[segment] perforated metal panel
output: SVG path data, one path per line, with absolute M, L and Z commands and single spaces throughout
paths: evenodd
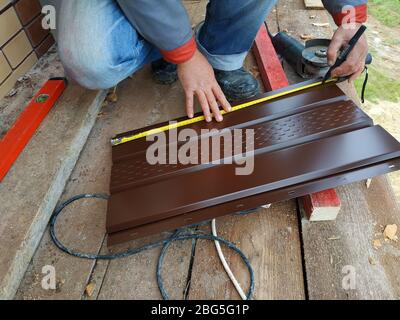
M 246 144 L 245 134 L 242 137 L 242 144 L 231 151 L 233 155 L 237 155 L 250 148 L 256 150 L 267 148 L 271 151 L 274 149 L 280 148 L 282 143 L 286 143 L 285 147 L 297 144 L 299 139 L 310 141 L 316 133 L 320 136 L 323 134 L 330 135 L 334 132 L 342 132 L 350 128 L 366 126 L 370 123 L 370 119 L 351 101 L 342 101 L 333 104 L 323 105 L 318 107 L 318 111 L 312 110 L 302 113 L 270 121 L 268 120 L 257 125 L 245 127 L 248 129 L 253 129 L 255 134 L 254 144 L 252 143 Z M 170 174 L 193 167 L 194 165 L 163 164 L 157 165 L 150 165 L 147 161 L 144 153 L 139 153 L 126 158 L 113 168 L 113 177 L 111 185 L 111 190 L 116 191 L 131 187 L 134 184 L 144 183 L 147 179 L 154 178 L 166 174 Z M 201 153 L 201 143 L 195 142 L 198 147 L 198 153 Z M 168 159 L 169 155 L 167 151 L 166 158 Z
M 374 127 L 372 120 L 334 85 L 326 85 L 228 114 L 223 123 L 197 123 L 178 130 L 177 134 L 188 127 L 200 134 L 202 129 L 223 129 L 232 133 L 236 129 L 254 129 L 254 144 L 248 145 L 243 134 L 241 144 L 234 147 L 221 138 L 221 160 L 226 149 L 233 148 L 233 157 L 249 148 L 255 149 L 254 172 L 246 177 L 235 175 L 236 164 L 223 163 L 178 164 L 150 165 L 146 159 L 146 151 L 152 142 L 141 139 L 113 147 L 113 164 L 111 184 L 111 196 L 108 209 L 107 228 L 110 244 L 179 227 L 226 214 L 248 209 L 267 203 L 293 198 L 309 192 L 319 191 L 368 177 L 397 169 L 397 161 L 400 154 L 400 144 L 380 127 Z M 190 141 L 201 152 L 199 141 L 209 137 L 203 134 Z M 172 140 L 178 147 L 187 142 Z M 166 157 L 170 155 L 166 143 Z

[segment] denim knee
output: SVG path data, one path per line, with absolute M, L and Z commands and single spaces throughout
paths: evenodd
M 75 45 L 69 41 L 63 41 L 62 37 L 59 37 L 59 55 L 65 70 L 67 76 L 86 88 L 95 90 L 111 88 L 134 73 L 145 65 L 162 57 L 159 50 L 142 39 L 134 41 L 130 38 L 128 39 L 130 44 L 129 49 L 119 46 L 113 42 L 101 41 L 98 38 L 94 43 L 79 41 L 79 45 Z
M 65 69 L 67 76 L 83 86 L 92 89 L 106 89 L 114 86 L 138 70 L 144 65 L 156 59 L 160 55 L 157 49 L 142 38 L 132 26 L 114 0 L 93 0 L 89 1 L 73 0 L 63 1 L 58 18 L 57 37 L 60 57 Z
M 80 44 L 80 46 L 74 46 L 64 42 L 60 39 L 58 44 L 59 48 L 59 55 L 67 76 L 81 85 L 89 89 L 107 89 L 117 85 L 119 81 L 123 80 L 115 76 L 115 72 L 117 68 L 112 58 L 107 53 L 99 54 L 99 48 L 95 48 L 91 45 L 87 44 Z

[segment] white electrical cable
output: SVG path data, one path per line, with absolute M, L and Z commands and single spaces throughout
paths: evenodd
M 239 283 L 232 272 L 225 258 L 223 253 L 219 242 L 218 241 L 214 241 L 218 255 L 220 259 L 227 274 L 234 285 L 237 291 L 243 300 L 247 300 L 246 294 L 244 292 Z M 217 237 L 216 219 L 213 219 L 211 224 L 212 232 L 213 236 Z

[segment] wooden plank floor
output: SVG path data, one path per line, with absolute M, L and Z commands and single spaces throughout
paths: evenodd
M 115 134 L 161 121 L 178 117 L 183 115 L 183 96 L 179 85 L 175 84 L 171 86 L 157 86 L 152 82 L 150 68 L 145 68 L 132 79 L 125 80 L 118 88 L 119 99 L 118 103 L 104 107 L 91 134 L 68 184 L 63 196 L 64 200 L 74 195 L 82 193 L 108 193 L 111 167 L 111 149 L 109 141 Z M 101 297 L 109 297 L 107 291 L 123 294 L 130 294 L 137 298 L 160 298 L 159 294 L 156 288 L 154 263 L 160 250 L 153 250 L 131 258 L 118 261 L 97 263 L 73 258 L 60 253 L 52 244 L 46 234 L 36 254 L 31 267 L 22 285 L 26 290 L 20 290 L 24 297 L 71 299 L 80 299 L 83 295 L 87 283 L 92 282 L 90 278 L 99 279 L 95 281 L 95 291 L 92 297 L 97 297 L 98 291 L 103 288 Z M 102 249 L 105 235 L 105 224 L 106 202 L 99 200 L 87 200 L 71 206 L 65 212 L 59 223 L 59 230 L 61 238 L 71 246 L 85 251 L 97 253 Z M 47 292 L 42 290 L 39 279 L 34 276 L 41 273 L 41 268 L 45 265 L 52 265 L 56 268 L 60 286 L 56 292 Z M 178 269 L 179 261 L 183 264 L 187 263 L 187 259 L 180 254 L 172 266 Z M 147 240 L 145 239 L 129 244 L 135 246 Z M 122 284 L 124 282 L 132 291 L 127 292 Z M 108 279 L 113 273 L 118 276 Z M 190 258 L 190 247 L 186 256 Z M 103 287 L 103 279 L 107 285 Z M 114 270 L 120 266 L 120 271 Z M 177 244 L 175 251 L 179 251 Z M 112 285 L 116 285 L 115 292 Z M 173 284 L 172 288 L 178 287 Z
M 368 191 L 364 183 L 359 183 L 339 188 L 339 195 L 342 201 L 342 209 L 337 221 L 326 223 L 313 223 L 303 220 L 302 228 L 309 299 L 398 299 L 400 295 L 399 286 L 400 254 L 399 245 L 395 243 L 385 242 L 381 234 L 385 225 L 395 223 L 399 226 L 400 220 L 400 210 L 393 205 L 396 203 L 385 176 L 374 179 L 371 187 Z M 346 276 L 354 276 L 354 288 L 348 283 L 349 287 L 344 289 L 342 283 Z M 381 239 L 383 248 L 374 249 L 373 244 L 374 239 Z
M 400 297 L 400 278 L 399 274 L 400 266 L 399 244 L 395 242 L 385 242 L 382 238 L 383 227 L 391 223 L 399 225 L 400 211 L 392 190 L 386 177 L 380 177 L 373 180 L 372 187 L 368 190 L 364 183 L 357 183 L 342 187 L 338 189 L 342 204 L 342 209 L 336 222 L 311 223 L 304 219 L 301 220 L 301 233 L 303 246 L 306 290 L 308 299 L 395 299 Z M 315 27 L 313 23 L 325 23 L 331 20 L 326 11 L 314 10 L 305 10 L 301 0 L 288 0 L 278 2 L 276 14 L 279 30 L 286 31 L 292 36 L 299 40 L 306 35 L 311 35 L 315 37 L 328 38 L 332 37 L 333 29 L 329 27 Z M 341 87 L 349 97 L 361 105 L 353 86 L 343 82 Z M 286 65 L 286 71 L 292 82 L 300 81 Z M 373 242 L 376 238 L 383 242 L 383 248 L 374 249 Z M 354 286 L 343 286 L 343 281 L 350 280 L 354 274 Z
M 275 204 L 269 209 L 262 209 L 249 216 L 229 216 L 217 220 L 218 234 L 235 243 L 240 244 L 241 249 L 248 254 L 256 275 L 255 294 L 255 299 L 304 299 L 305 295 L 298 213 L 295 200 Z M 220 262 L 213 243 L 204 241 L 197 241 L 196 252 L 192 272 L 189 299 L 238 299 L 239 296 L 224 270 Z M 248 288 L 248 272 L 241 262 L 238 256 L 229 251 L 224 250 L 225 257 L 243 288 Z M 271 32 L 278 32 L 279 28 L 275 10 L 268 19 L 268 25 Z M 251 70 L 255 63 L 251 59 L 247 59 L 247 69 Z M 210 265 L 217 266 L 209 269 Z M 209 227 L 203 229 L 210 231 Z
M 8 299 L 13 298 L 46 228 L 52 213 L 66 185 L 68 178 L 72 172 L 96 119 L 106 92 L 92 91 L 71 84 L 57 102 L 23 150 L 5 178 L 0 185 L 0 299 Z M 1 100 L 0 107 L 0 132 L 8 130 L 36 93 L 51 76 L 63 76 L 63 70 L 54 50 L 45 55 L 34 68 L 16 84 L 16 95 Z
M 394 223 L 399 224 L 400 213 L 386 178 L 381 177 L 374 180 L 370 189 L 366 189 L 362 182 L 338 189 L 344 206 L 337 222 L 310 223 L 302 219 L 295 200 L 275 204 L 269 209 L 263 209 L 248 216 L 229 216 L 217 220 L 218 231 L 221 236 L 236 243 L 250 259 L 255 272 L 255 299 L 280 299 L 399 298 L 400 280 L 398 274 L 400 259 L 399 244 L 382 240 L 382 226 Z M 17 299 L 160 299 L 155 272 L 160 248 L 133 257 L 109 262 L 101 261 L 95 262 L 76 259 L 61 253 L 54 247 L 46 233 L 18 292 Z M 118 89 L 119 101 L 104 107 L 63 195 L 63 200 L 80 193 L 95 192 L 108 192 L 111 166 L 111 150 L 108 140 L 115 134 L 184 115 L 183 94 L 179 83 L 169 86 L 159 86 L 152 82 L 149 68 L 145 68 L 132 78 L 123 82 Z M 172 245 L 168 255 L 163 273 L 168 291 L 173 299 L 235 299 L 239 298 L 218 260 L 213 242 L 197 241 L 193 256 L 191 241 Z M 70 246 L 84 251 L 105 253 L 109 250 L 104 246 L 106 202 L 99 200 L 85 200 L 68 208 L 61 219 L 58 228 L 62 239 Z M 310 33 L 317 37 L 329 34 L 331 29 L 315 30 L 310 23 L 328 21 L 327 15 L 321 10 L 305 11 L 303 0 L 282 0 L 269 19 L 272 31 L 288 30 L 297 37 L 304 33 Z M 50 264 L 56 268 L 57 291 L 46 291 L 41 288 L 42 267 Z M 224 250 L 227 259 L 244 288 L 248 288 L 248 274 L 236 255 Z M 194 25 L 204 18 L 206 1 L 185 1 Z M 356 271 L 356 286 L 354 290 L 343 290 L 342 283 L 344 275 L 343 271 Z M 136 246 L 167 235 L 142 239 L 113 249 L 120 250 L 129 246 Z M 253 59 L 250 55 L 246 62 L 247 67 L 257 74 Z M 85 293 L 85 287 L 92 283 L 94 290 L 89 298 Z M 383 246 L 377 250 L 372 246 L 375 239 L 381 239 Z M 292 81 L 298 81 L 290 68 L 286 67 Z M 356 99 L 355 93 L 349 86 L 344 85 L 349 94 Z M 313 20 L 308 21 L 308 15 L 317 15 Z M 209 231 L 208 225 L 202 229 Z
M 269 209 L 262 209 L 255 213 L 245 216 L 229 216 L 219 219 L 217 223 L 219 235 L 237 244 L 248 255 L 255 273 L 255 299 L 304 299 L 305 297 L 299 230 L 297 212 L 295 201 L 288 201 L 275 204 Z M 196 251 L 192 273 L 192 280 L 189 299 L 239 299 L 238 295 L 226 274 L 218 258 L 214 244 L 210 242 L 198 241 Z M 243 288 L 248 288 L 249 279 L 247 270 L 238 256 L 229 251 L 224 250 L 225 257 Z

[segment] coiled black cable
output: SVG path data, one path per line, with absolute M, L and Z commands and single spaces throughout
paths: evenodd
M 248 259 L 239 248 L 232 243 L 222 238 L 214 236 L 210 234 L 195 233 L 191 234 L 184 234 L 182 230 L 177 230 L 171 237 L 136 248 L 129 249 L 123 252 L 104 255 L 82 253 L 73 250 L 64 245 L 58 238 L 55 229 L 56 223 L 59 216 L 64 209 L 73 202 L 83 199 L 88 199 L 92 198 L 108 200 L 109 196 L 105 194 L 81 194 L 71 198 L 57 206 L 52 215 L 50 222 L 50 232 L 51 238 L 55 245 L 63 252 L 75 257 L 92 260 L 113 260 L 127 257 L 149 250 L 159 247 L 162 247 L 161 253 L 157 265 L 157 280 L 159 289 L 164 299 L 169 301 L 169 296 L 165 289 L 162 277 L 162 268 L 165 256 L 170 246 L 173 242 L 195 239 L 218 241 L 230 249 L 236 252 L 241 258 L 248 269 L 250 277 L 250 284 L 247 296 L 248 301 L 252 298 L 254 291 L 254 272 Z

